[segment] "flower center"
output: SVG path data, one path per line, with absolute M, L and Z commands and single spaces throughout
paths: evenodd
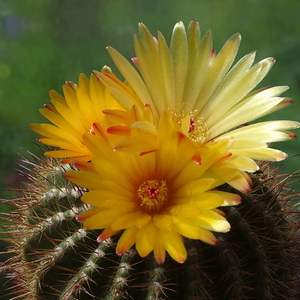
M 188 116 L 183 110 L 179 113 L 175 112 L 176 111 L 171 110 L 172 115 L 175 122 L 180 126 L 181 126 L 186 135 L 192 140 L 196 142 L 199 142 L 204 143 L 208 137 L 209 133 L 208 129 L 204 120 L 202 117 L 197 116 L 197 109 L 193 112 L 189 112 Z M 184 131 L 184 123 L 188 125 Z M 189 124 L 185 123 L 189 121 Z
M 201 117 L 190 117 L 190 123 L 189 130 L 187 136 L 194 141 L 204 143 L 208 136 L 208 130 L 206 124 Z
M 156 212 L 168 201 L 169 197 L 169 191 L 166 182 L 167 181 L 161 180 L 151 179 L 153 180 L 148 180 L 141 184 L 137 191 L 140 204 L 148 213 L 154 213 Z

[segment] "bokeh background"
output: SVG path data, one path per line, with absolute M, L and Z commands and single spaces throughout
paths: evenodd
M 257 49 L 257 61 L 270 56 L 278 61 L 260 86 L 288 85 L 291 89 L 284 94 L 296 100 L 294 105 L 271 115 L 264 119 L 283 119 L 300 120 L 300 0 L 121 0 L 0 0 L 0 190 L 7 189 L 17 183 L 20 178 L 16 170 L 20 161 L 20 154 L 24 154 L 23 148 L 41 156 L 41 152 L 35 141 L 37 135 L 28 128 L 29 123 L 45 121 L 38 111 L 45 103 L 49 103 L 48 90 L 53 89 L 61 92 L 61 87 L 67 79 L 77 83 L 79 73 L 90 74 L 94 69 L 99 70 L 106 64 L 114 68 L 111 60 L 105 49 L 107 45 L 113 46 L 128 58 L 134 56 L 133 45 L 133 34 L 137 32 L 137 22 L 144 22 L 154 35 L 159 29 L 169 40 L 174 24 L 181 19 L 187 25 L 194 18 L 200 22 L 203 33 L 211 28 L 214 39 L 214 48 L 218 51 L 227 39 L 236 32 L 240 32 L 243 38 L 238 58 Z M 293 172 L 300 169 L 300 143 L 300 139 L 276 145 L 291 156 L 283 165 L 286 172 Z M 0 198 L 13 198 L 12 192 L 2 190 Z M 8 210 L 8 205 L 1 205 L 0 210 L 4 211 Z M 300 190 L 299 184 L 294 187 Z

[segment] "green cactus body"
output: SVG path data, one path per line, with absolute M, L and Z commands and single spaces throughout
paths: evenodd
M 15 255 L 2 265 L 2 270 L 16 285 L 5 292 L 13 299 L 48 299 L 77 299 L 84 300 L 89 299 L 116 300 L 127 299 L 141 300 L 168 299 L 181 300 L 222 299 L 300 299 L 299 277 L 300 265 L 298 256 L 300 247 L 297 204 L 292 205 L 293 193 L 287 188 L 283 175 L 267 175 L 269 167 L 265 165 L 263 172 L 254 176 L 255 183 L 252 194 L 242 195 L 243 203 L 236 207 L 228 207 L 224 209 L 232 228 L 229 233 L 217 235 L 219 240 L 217 246 L 210 246 L 195 240 L 186 240 L 188 258 L 185 263 L 179 264 L 168 257 L 163 265 L 159 265 L 151 255 L 141 259 L 133 247 L 121 256 L 115 255 L 115 247 L 118 236 L 100 243 L 95 240 L 101 231 L 84 229 L 76 219 L 77 214 L 89 208 L 79 199 L 85 191 L 67 181 L 63 173 L 72 166 L 64 165 L 54 159 L 38 159 L 28 177 L 27 187 L 20 198 L 13 201 L 16 208 L 10 215 L 10 226 L 7 232 L 10 236 L 10 250 Z

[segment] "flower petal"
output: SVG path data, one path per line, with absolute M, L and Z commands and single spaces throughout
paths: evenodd
M 204 209 L 211 209 L 220 206 L 224 203 L 224 201 L 222 197 L 216 193 L 212 192 L 204 192 L 193 199 L 196 206 L 197 205 L 199 208 Z
M 138 218 L 140 216 L 141 212 L 139 211 L 133 211 L 135 212 L 130 212 L 121 216 L 112 222 L 111 229 L 113 230 L 117 230 L 126 229 L 130 227 L 134 226 L 137 217 Z M 127 203 L 126 205 L 123 206 L 127 206 Z
M 154 256 L 156 260 L 159 264 L 163 264 L 165 260 L 166 252 L 166 251 L 161 240 L 161 238 L 159 234 L 157 233 L 156 235 L 157 237 L 154 244 Z M 158 230 L 157 228 L 156 231 Z
M 98 236 L 97 241 L 99 243 L 107 239 L 119 231 L 112 230 L 111 228 L 106 228 L 106 229 L 102 231 L 102 233 Z
M 195 224 L 203 228 L 211 231 L 222 232 L 228 232 L 230 229 L 230 225 L 225 218 L 214 212 L 210 210 L 207 210 L 203 209 L 200 214 L 196 217 L 191 219 L 195 222 Z
M 254 149 L 256 148 L 252 149 L 234 149 L 233 152 L 236 155 L 241 155 L 249 157 L 253 159 L 260 160 L 276 161 L 280 161 L 285 159 L 287 158 L 287 154 L 279 150 L 268 148 L 260 148 Z
M 84 221 L 84 227 L 91 229 L 102 229 L 110 226 L 113 222 L 115 220 L 121 216 L 122 212 L 115 210 L 111 210 L 107 209 L 98 212 L 85 220 Z M 81 217 L 77 219 L 81 220 Z
M 223 204 L 220 206 L 226 206 L 237 205 L 241 203 L 242 201 L 241 196 L 237 195 L 239 194 L 230 193 L 222 191 L 212 190 L 214 191 L 210 191 L 207 193 L 212 193 L 221 197 L 223 201 Z
M 140 256 L 143 257 L 147 256 L 154 248 L 157 238 L 157 232 L 155 227 L 152 222 L 148 222 L 146 225 L 139 229 L 139 230 L 136 236 L 136 248 Z
M 217 239 L 211 232 L 196 225 L 191 222 L 189 222 L 186 220 L 182 219 L 180 222 L 176 223 L 175 227 L 178 232 L 184 236 L 188 238 L 194 239 L 198 239 L 206 243 L 211 245 L 215 245 L 217 243 Z
M 118 241 L 116 249 L 116 253 L 119 255 L 121 255 L 134 245 L 134 244 L 136 241 L 136 237 L 138 230 L 136 227 L 130 227 L 123 232 L 119 240 Z
M 188 203 L 183 203 L 185 204 L 180 204 L 173 206 L 170 210 L 170 212 L 172 215 L 180 217 L 185 218 L 193 217 L 199 214 L 201 211 L 199 207 L 197 205 Z M 214 207 L 216 207 L 215 205 Z M 222 204 L 222 201 L 221 202 Z
M 81 186 L 85 187 L 89 189 L 93 189 L 98 186 L 102 179 L 102 177 L 97 174 L 93 174 L 88 172 L 83 171 L 77 172 L 79 171 L 69 171 L 65 173 L 65 177 L 69 179 L 71 181 Z
M 186 197 L 195 196 L 201 193 L 210 189 L 214 181 L 214 179 L 212 178 L 202 178 L 198 179 L 188 182 L 174 193 L 173 196 L 174 198 L 181 197 Z
M 187 256 L 187 252 L 184 245 L 181 235 L 174 231 L 169 232 L 171 231 L 160 230 L 160 239 L 164 247 L 173 259 L 179 263 L 183 263 L 186 260 Z
M 155 226 L 156 226 L 160 229 L 167 231 L 171 231 L 172 229 L 173 223 L 173 219 L 171 215 L 167 214 L 157 214 L 153 216 L 153 221 Z

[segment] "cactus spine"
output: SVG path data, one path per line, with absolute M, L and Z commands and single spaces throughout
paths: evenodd
M 133 248 L 120 257 L 115 254 L 115 239 L 109 239 L 99 244 L 95 241 L 100 231 L 84 229 L 76 220 L 77 214 L 88 207 L 79 199 L 85 191 L 67 181 L 63 173 L 73 166 L 60 164 L 59 160 L 35 158 L 35 162 L 26 161 L 33 166 L 33 170 L 23 172 L 27 177 L 27 187 L 23 190 L 20 198 L 12 201 L 16 209 L 8 216 L 10 224 L 7 231 L 10 245 L 8 251 L 13 253 L 12 257 L 2 265 L 2 271 L 16 285 L 6 291 L 6 295 L 11 295 L 11 299 L 38 300 L 102 299 L 107 300 L 118 299 L 150 300 L 159 299 L 189 300 L 212 299 L 300 299 L 300 260 L 299 213 L 295 195 L 288 187 L 285 176 L 274 173 L 268 165 L 262 166 L 262 172 L 252 176 L 255 183 L 252 194 L 243 195 L 243 202 L 238 206 L 224 209 L 232 228 L 230 232 L 225 234 L 218 234 L 219 243 L 215 246 L 206 245 L 200 241 L 186 240 L 189 255 L 187 261 L 182 265 L 168 258 L 163 265 L 157 264 L 153 257 L 140 258 Z

